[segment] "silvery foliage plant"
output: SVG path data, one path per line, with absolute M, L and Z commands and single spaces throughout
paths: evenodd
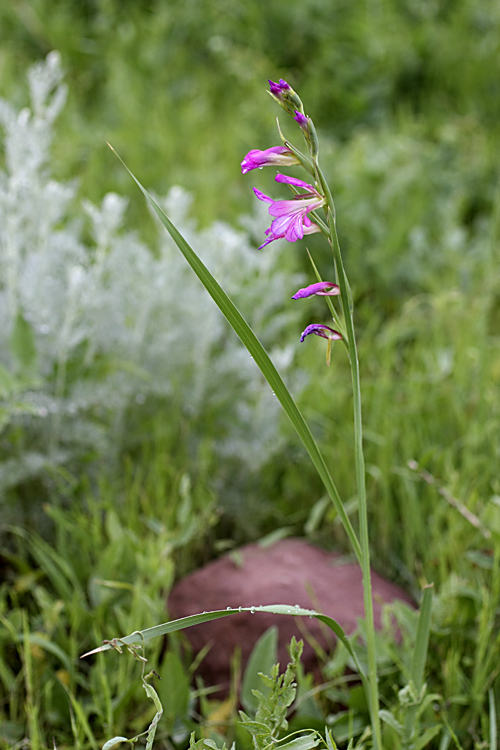
M 6 489 L 34 477 L 46 477 L 62 466 L 70 469 L 81 456 L 98 456 L 109 465 L 124 444 L 125 416 L 154 404 L 161 419 L 170 420 L 168 404 L 175 404 L 193 427 L 193 444 L 197 443 L 196 425 L 212 425 L 215 448 L 225 460 L 233 459 L 253 474 L 280 448 L 278 403 L 249 356 L 163 230 L 158 236 L 158 245 L 151 250 L 135 233 L 122 231 L 128 200 L 115 194 L 107 194 L 99 207 L 85 200 L 74 221 L 77 183 L 61 184 L 50 177 L 49 159 L 54 122 L 64 105 L 66 95 L 59 55 L 54 52 L 28 72 L 31 107 L 18 112 L 5 100 L 0 100 L 0 124 L 4 132 L 4 171 L 0 173 L 0 318 L 0 389 L 3 462 L 0 466 L 0 487 Z M 206 263 L 238 301 L 240 309 L 258 332 L 280 370 L 286 375 L 294 356 L 295 344 L 289 343 L 286 332 L 297 329 L 299 310 L 283 303 L 300 280 L 291 268 L 287 250 L 278 242 L 269 253 L 258 252 L 252 239 L 264 226 L 266 210 L 244 220 L 244 232 L 220 222 L 200 231 L 190 215 L 190 194 L 175 186 L 160 202 Z M 302 386 L 296 377 L 295 391 Z

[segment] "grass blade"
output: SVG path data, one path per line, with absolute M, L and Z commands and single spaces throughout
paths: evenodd
M 265 605 L 261 606 L 232 608 L 207 612 L 189 616 L 158 625 L 141 631 L 137 631 L 127 636 L 106 641 L 100 646 L 82 655 L 81 659 L 113 648 L 121 652 L 122 646 L 133 646 L 133 644 L 143 644 L 147 640 L 216 619 L 244 612 L 256 613 L 263 612 L 282 615 L 314 617 L 328 626 L 335 634 L 347 650 L 353 661 L 366 690 L 369 683 L 366 671 L 359 661 L 342 627 L 333 618 L 315 611 L 303 608 L 297 605 Z
M 498 750 L 497 727 L 497 722 L 495 702 L 494 693 L 492 689 L 488 690 L 489 702 L 489 710 L 490 728 L 489 732 L 490 736 L 490 745 L 489 743 L 490 750 Z
M 422 690 L 424 679 L 424 672 L 427 656 L 430 628 L 432 606 L 433 588 L 433 584 L 429 584 L 424 587 L 423 592 L 422 602 L 419 615 L 415 647 L 412 660 L 411 671 L 411 678 L 418 693 Z
M 235 305 L 157 203 L 128 168 L 116 152 L 112 149 L 129 173 L 199 279 L 251 355 L 287 414 L 321 478 L 325 487 L 342 522 L 358 560 L 361 560 L 361 550 L 359 542 L 322 455 L 307 424 L 266 351 Z

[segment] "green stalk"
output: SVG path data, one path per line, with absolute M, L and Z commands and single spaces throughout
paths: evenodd
M 361 394 L 358 356 L 354 328 L 351 294 L 342 259 L 335 221 L 335 208 L 329 187 L 319 167 L 316 162 L 318 179 L 323 189 L 327 204 L 327 216 L 330 232 L 329 240 L 332 250 L 336 267 L 342 307 L 344 315 L 352 382 L 353 400 L 355 455 L 355 467 L 358 501 L 359 526 L 361 553 L 360 563 L 362 571 L 366 628 L 369 691 L 368 700 L 372 725 L 374 746 L 376 750 L 382 750 L 381 729 L 379 714 L 379 700 L 375 645 L 375 634 L 371 578 L 366 488 L 363 444 Z

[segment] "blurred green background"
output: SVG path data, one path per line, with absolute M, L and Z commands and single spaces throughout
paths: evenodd
M 84 195 L 94 200 L 109 190 L 130 191 L 130 181 L 103 146 L 108 139 L 148 185 L 162 193 L 174 182 L 196 190 L 197 213 L 205 222 L 216 217 L 232 218 L 248 204 L 248 187 L 239 177 L 238 162 L 250 147 L 266 148 L 276 142 L 274 104 L 264 93 L 267 79 L 287 78 L 302 95 L 322 137 L 349 143 L 361 130 L 404 133 L 431 146 L 442 143 L 444 167 L 458 149 L 468 162 L 469 202 L 464 207 L 464 219 L 470 221 L 492 201 L 483 180 L 496 184 L 495 153 L 500 119 L 498 5 L 495 1 L 379 0 L 309 0 L 297 3 L 222 0 L 218 2 L 112 0 L 72 2 L 65 0 L 12 0 L 0 9 L 0 68 L 3 92 L 20 101 L 19 81 L 23 79 L 28 63 L 42 58 L 52 49 L 60 50 L 71 95 L 64 113 L 54 156 L 58 174 L 81 178 Z M 334 163 L 325 164 L 334 175 Z

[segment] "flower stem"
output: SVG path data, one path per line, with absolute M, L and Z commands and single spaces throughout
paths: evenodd
M 335 208 L 329 187 L 318 165 L 316 163 L 318 180 L 323 189 L 327 204 L 327 216 L 330 233 L 329 241 L 332 249 L 336 268 L 345 323 L 352 382 L 355 444 L 355 461 L 359 522 L 359 539 L 361 547 L 361 559 L 366 625 L 369 694 L 367 698 L 369 705 L 375 750 L 382 750 L 381 729 L 379 714 L 379 699 L 375 647 L 375 634 L 371 578 L 367 504 L 362 425 L 361 394 L 358 358 L 353 319 L 352 298 L 342 259 L 335 221 Z

